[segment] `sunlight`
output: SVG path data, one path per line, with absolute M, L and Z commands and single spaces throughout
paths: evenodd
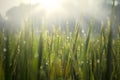
M 40 4 L 40 6 L 44 8 L 49 12 L 53 11 L 57 9 L 61 6 L 63 0 L 31 0 L 31 3 L 34 4 Z

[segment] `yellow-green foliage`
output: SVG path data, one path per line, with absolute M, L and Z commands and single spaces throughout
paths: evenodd
M 0 33 L 0 80 L 116 80 L 120 79 L 120 37 L 114 38 L 112 38 L 111 25 L 108 20 L 108 24 L 105 32 L 104 27 L 102 22 L 101 26 L 101 29 L 99 34 L 93 40 L 94 35 L 92 31 L 95 26 L 94 25 L 92 21 L 89 28 L 89 32 L 88 32 L 86 37 L 80 36 L 81 27 L 80 25 L 75 25 L 75 29 L 71 32 L 70 33 L 69 28 L 66 28 L 66 31 L 61 31 L 60 25 L 57 30 L 54 26 L 51 32 L 42 25 L 42 26 L 39 33 L 37 33 L 29 23 L 26 23 L 24 27 L 17 33 L 15 33 L 11 30 L 8 31 L 4 28 Z M 119 31 L 118 36 L 120 32 L 120 31 Z

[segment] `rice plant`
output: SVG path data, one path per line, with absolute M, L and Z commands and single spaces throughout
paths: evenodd
M 117 38 L 113 39 L 111 33 L 110 26 L 110 22 L 108 19 L 107 30 L 106 32 L 103 27 L 104 27 L 102 22 L 101 25 L 101 29 L 100 33 L 96 39 L 91 39 L 93 27 L 95 28 L 93 20 L 90 24 L 88 35 L 83 39 L 79 32 L 80 32 L 80 27 L 79 23 L 76 24 L 73 32 L 70 32 L 69 29 L 64 33 L 65 32 L 62 32 L 60 27 L 56 31 L 54 26 L 53 28 L 53 32 L 49 32 L 49 30 L 43 28 L 41 32 L 37 35 L 34 30 L 29 23 L 26 23 L 24 27 L 16 34 L 15 34 L 10 30 L 8 31 L 7 29 L 3 28 L 2 32 L 0 32 L 0 51 L 1 49 L 0 56 L 0 80 L 89 80 L 118 80 L 119 78 L 120 72 L 119 74 L 120 68 L 120 62 L 119 64 L 120 58 L 119 60 L 120 54 L 119 56 L 120 50 L 120 41 L 119 32 Z
M 74 26 L 73 31 L 71 32 L 68 25 L 67 26 L 68 22 L 66 24 L 65 30 L 63 31 L 61 30 L 62 26 L 60 24 L 59 26 L 53 25 L 52 29 L 50 32 L 47 28 L 48 25 L 44 23 L 43 24 L 39 26 L 39 32 L 36 32 L 33 25 L 29 22 L 25 22 L 25 25 L 20 28 L 22 29 L 18 31 L 20 32 L 14 33 L 14 31 L 10 29 L 9 30 L 4 26 L 3 26 L 1 31 L 0 32 L 0 80 L 119 80 L 120 78 L 120 26 L 117 26 L 118 30 L 117 37 L 113 39 L 113 35 L 112 30 L 115 25 L 114 24 L 114 2 L 113 5 L 112 16 L 111 18 L 107 20 L 107 25 L 103 25 L 106 23 L 102 22 L 101 21 L 100 29 L 98 33 L 97 32 L 97 37 L 94 37 L 94 33 L 93 32 L 95 29 L 94 20 L 90 22 L 89 27 L 89 29 L 87 33 L 86 32 L 87 36 L 82 36 L 80 35 L 85 35 L 80 32 L 82 28 L 81 27 L 81 22 L 77 22 Z

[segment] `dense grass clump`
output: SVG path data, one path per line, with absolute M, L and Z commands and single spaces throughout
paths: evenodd
M 82 36 L 80 35 L 85 35 L 79 31 L 81 31 L 81 27 L 79 23 L 75 24 L 74 31 L 70 32 L 68 28 L 66 28 L 66 31 L 61 31 L 61 26 L 57 27 L 58 29 L 53 28 L 51 32 L 50 33 L 48 29 L 46 29 L 44 25 L 40 26 L 41 28 L 39 33 L 34 30 L 32 26 L 27 23 L 18 33 L 14 33 L 12 30 L 8 30 L 5 28 L 2 29 L 0 33 L 0 80 L 119 80 L 120 78 L 120 28 L 118 25 L 118 30 L 119 30 L 117 38 L 113 38 L 112 30 L 110 21 L 109 20 L 105 31 L 105 29 L 102 22 L 101 27 L 100 33 L 97 33 L 97 37 L 94 37 L 93 30 L 95 26 L 93 21 L 92 21 L 89 26 L 89 30 L 86 36 Z

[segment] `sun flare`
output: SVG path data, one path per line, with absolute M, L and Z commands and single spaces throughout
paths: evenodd
M 31 0 L 32 5 L 33 4 L 37 4 L 35 3 L 40 4 L 40 6 L 44 8 L 48 11 L 52 11 L 60 7 L 62 3 L 63 0 Z

